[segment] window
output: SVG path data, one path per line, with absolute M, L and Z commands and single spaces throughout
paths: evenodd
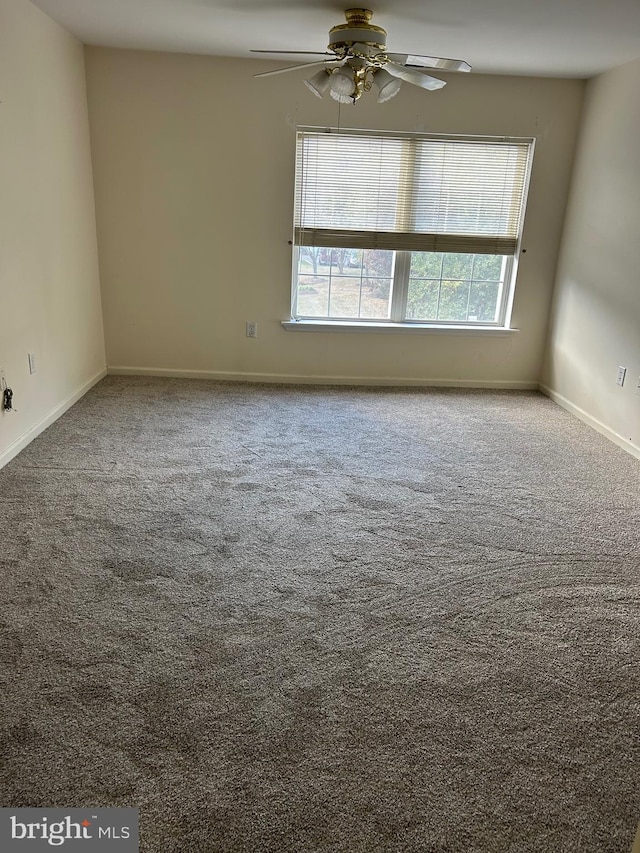
M 303 129 L 297 135 L 292 318 L 302 320 L 468 326 L 508 327 L 533 144 L 533 140 L 426 136 L 367 132 Z

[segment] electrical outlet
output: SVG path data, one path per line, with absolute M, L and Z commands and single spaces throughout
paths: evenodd
M 246 336 L 249 338 L 257 338 L 257 322 L 253 321 L 246 321 Z
M 624 385 L 626 373 L 626 367 L 620 366 L 619 365 L 617 375 L 617 384 L 622 387 Z
M 31 352 L 28 355 L 29 371 L 32 376 L 36 371 L 36 358 L 35 353 Z

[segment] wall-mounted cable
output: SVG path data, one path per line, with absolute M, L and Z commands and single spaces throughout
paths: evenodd
M 5 411 L 16 411 L 13 407 L 13 392 L 11 388 L 7 386 L 6 380 L 2 377 L 1 385 L 2 395 L 2 406 Z

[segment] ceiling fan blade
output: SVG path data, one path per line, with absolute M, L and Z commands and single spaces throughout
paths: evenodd
M 384 69 L 393 76 L 428 90 L 436 90 L 446 86 L 446 81 L 441 80 L 422 73 L 413 69 L 407 68 L 394 62 L 389 62 L 384 65 Z
M 265 77 L 285 73 L 303 68 L 312 68 L 318 66 L 325 65 L 331 60 L 322 60 L 317 62 L 305 63 L 294 65 L 279 69 L 260 73 L 253 75 L 255 77 Z
M 335 56 L 332 52 L 309 51 L 303 50 L 298 51 L 290 50 L 271 50 L 253 49 L 249 51 L 253 53 L 276 54 L 312 55 Z
M 471 65 L 463 60 L 451 59 L 436 57 L 415 55 L 397 54 L 388 54 L 390 60 L 409 67 L 419 67 L 439 69 L 446 71 L 454 71 L 467 72 L 471 71 Z

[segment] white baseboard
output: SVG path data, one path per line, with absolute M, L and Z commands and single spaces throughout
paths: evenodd
M 109 375 L 127 375 L 150 376 L 173 378 L 185 378 L 254 383 L 326 385 L 378 386 L 401 387 L 436 387 L 469 388 L 504 390 L 538 390 L 538 382 L 525 381 L 466 380 L 444 379 L 422 379 L 399 377 L 371 377 L 332 375 L 306 375 L 194 370 L 180 370 L 165 368 L 151 368 L 124 366 L 108 366 L 107 371 Z
M 30 428 L 7 448 L 0 453 L 0 469 L 8 463 L 32 441 L 69 409 L 80 399 L 96 384 L 107 375 L 107 369 L 103 368 L 89 380 L 75 390 L 64 400 L 43 418 Z
M 625 450 L 633 456 L 640 459 L 640 447 L 636 445 L 629 440 L 620 435 L 565 397 L 544 384 L 539 384 L 538 389 L 556 403 L 601 434 Z

